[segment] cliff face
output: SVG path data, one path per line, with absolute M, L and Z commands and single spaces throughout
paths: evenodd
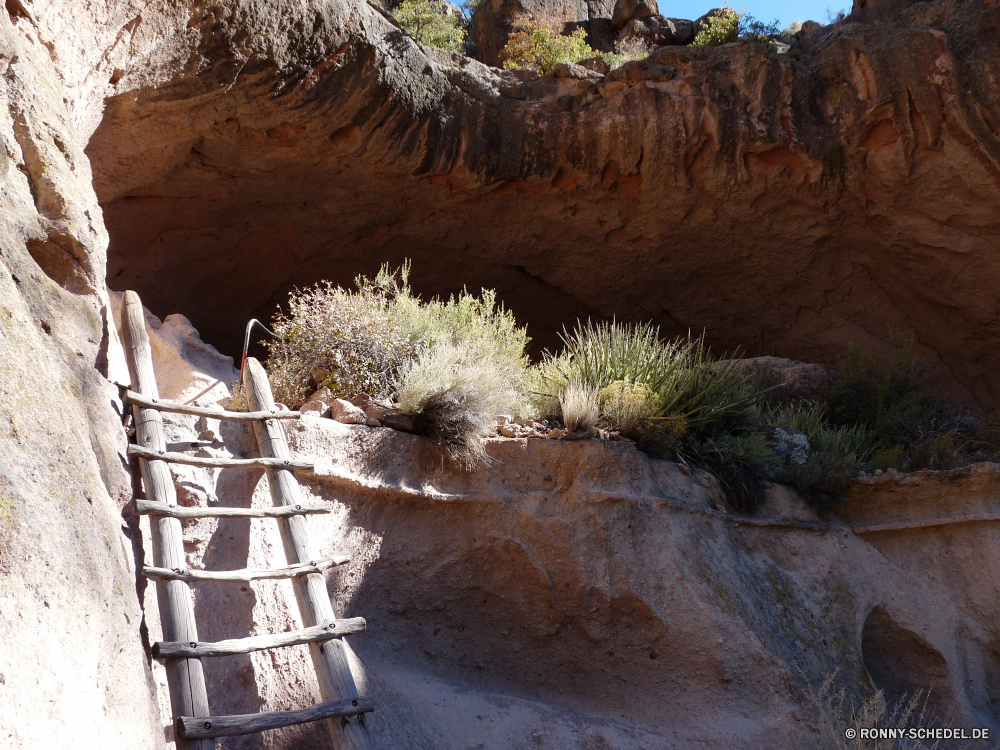
M 248 316 L 265 317 L 294 284 L 352 276 L 412 257 L 417 288 L 430 293 L 492 285 L 538 337 L 581 315 L 656 320 L 671 334 L 707 326 L 714 345 L 828 361 L 851 342 L 886 346 L 913 335 L 937 388 L 989 408 L 997 407 L 997 264 L 1000 139 L 998 11 L 992 1 L 918 3 L 886 21 L 844 24 L 816 32 L 799 61 L 769 56 L 753 46 L 664 50 L 605 79 L 527 79 L 417 47 L 392 21 L 365 3 L 225 0 L 210 6 L 99 0 L 87 4 L 10 0 L 1 14 L 0 149 L 0 734 L 9 746 L 158 747 L 165 733 L 155 702 L 134 570 L 142 539 L 120 516 L 131 489 L 116 389 L 114 328 L 105 287 L 137 289 L 155 312 L 185 311 L 211 340 L 233 347 Z M 993 588 L 971 585 L 992 525 L 969 536 L 918 530 L 872 539 L 884 555 L 842 529 L 804 543 L 798 527 L 774 535 L 714 509 L 715 491 L 664 466 L 580 446 L 580 455 L 525 454 L 515 440 L 498 444 L 498 456 L 526 476 L 436 474 L 419 439 L 396 435 L 360 450 L 357 431 L 326 424 L 333 436 L 302 429 L 299 449 L 340 453 L 348 473 L 321 478 L 312 491 L 347 500 L 327 538 L 386 554 L 345 572 L 343 606 L 384 621 L 360 657 L 389 708 L 382 738 L 403 744 L 418 717 L 434 719 L 412 746 L 441 746 L 440 737 L 482 737 L 470 716 L 490 716 L 524 745 L 522 717 L 558 717 L 537 731 L 625 747 L 678 730 L 681 744 L 704 733 L 690 716 L 670 727 L 643 704 L 632 727 L 612 715 L 627 697 L 715 707 L 722 727 L 752 714 L 785 723 L 827 668 L 823 648 L 839 655 L 851 685 L 867 673 L 890 688 L 946 684 L 969 719 L 995 727 L 996 643 Z M 215 691 L 282 708 L 287 694 L 275 680 L 243 694 L 255 663 L 216 673 Z M 229 625 L 282 626 L 278 595 L 261 594 L 258 612 L 249 595 L 210 636 L 232 635 Z M 202 528 L 191 553 L 249 557 L 251 551 Z M 563 684 L 591 697 L 610 675 L 617 689 L 604 704 L 557 694 Z M 802 616 L 787 623 L 775 602 L 788 594 Z M 188 326 L 175 319 L 163 331 L 194 346 Z M 595 649 L 610 638 L 629 664 Z M 454 657 L 439 644 L 437 630 L 453 636 Z M 911 554 L 909 534 L 934 556 Z M 591 488 L 572 483 L 596 466 Z M 892 672 L 892 663 L 917 663 L 916 672 Z M 382 451 L 418 461 L 393 465 Z M 392 475 L 405 468 L 419 487 Z M 519 695 L 502 697 L 508 677 Z
M 99 73 L 114 92 L 87 148 L 110 233 L 109 284 L 138 289 L 154 311 L 185 310 L 209 340 L 233 348 L 246 318 L 271 312 L 292 286 L 325 277 L 346 283 L 357 273 L 412 257 L 416 287 L 430 294 L 483 285 L 495 287 L 542 344 L 553 344 L 553 331 L 580 316 L 653 319 L 671 334 L 706 327 L 715 347 L 830 362 L 851 343 L 893 347 L 913 337 L 935 388 L 990 409 L 997 405 L 998 322 L 995 290 L 1000 180 L 999 10 L 979 1 L 939 0 L 914 6 L 888 22 L 844 23 L 803 38 L 808 53 L 793 61 L 745 44 L 712 49 L 668 47 L 606 79 L 537 79 L 526 82 L 470 61 L 423 50 L 368 4 L 218 3 L 210 11 L 175 7 L 169 19 L 152 8 L 103 31 L 111 50 Z
M 789 489 L 772 488 L 765 511 L 750 519 L 725 512 L 715 479 L 670 462 L 650 459 L 625 442 L 495 438 L 487 445 L 492 465 L 465 472 L 450 468 L 433 442 L 413 435 L 308 416 L 285 425 L 293 453 L 316 463 L 316 474 L 303 476 L 306 499 L 331 503 L 333 513 L 309 518 L 318 556 L 348 551 L 352 562 L 327 574 L 338 614 L 367 618 L 368 630 L 349 639 L 359 688 L 379 706 L 367 720 L 376 747 L 664 750 L 671 748 L 835 747 L 850 718 L 831 709 L 830 695 L 842 689 L 854 700 L 872 684 L 892 700 L 933 686 L 927 718 L 948 715 L 953 725 L 1000 727 L 995 695 L 1000 682 L 998 601 L 989 567 L 997 541 L 999 467 L 984 463 L 965 470 L 873 478 L 857 483 L 842 519 L 819 520 Z M 304 705 L 319 699 L 305 647 L 205 661 L 215 711 L 246 713 Z M 204 638 L 284 631 L 302 626 L 288 581 L 256 581 L 241 587 L 196 586 L 195 602 Z M 184 524 L 189 565 L 217 569 L 276 566 L 285 560 L 274 522 L 205 519 Z M 264 508 L 272 503 L 261 471 L 180 467 L 181 503 Z M 246 426 L 167 414 L 170 444 L 220 457 L 252 454 L 254 441 Z M 244 739 L 233 748 L 325 748 L 325 728 L 312 725 Z M 203 374 L 172 379 L 174 392 L 211 403 L 226 391 L 221 384 L 207 394 Z M 154 335 L 160 371 L 180 372 L 181 349 L 162 334 Z M 228 361 L 191 368 L 229 382 Z M 185 347 L 198 349 L 197 335 L 186 328 Z
M 136 535 L 122 524 L 121 508 L 132 495 L 117 389 L 106 380 L 116 333 L 109 324 L 104 281 L 107 236 L 91 183 L 89 163 L 49 49 L 38 39 L 30 9 L 10 2 L 0 17 L 0 56 L 4 71 L 0 84 L 0 358 L 0 707 L 0 745 L 7 747 L 159 747 L 163 738 L 141 635 L 143 614 L 137 596 L 134 558 Z

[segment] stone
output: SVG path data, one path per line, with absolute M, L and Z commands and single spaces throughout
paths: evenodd
M 607 61 L 601 57 L 593 57 L 579 61 L 578 65 L 601 75 L 606 75 L 610 71 L 610 67 Z
M 333 400 L 330 406 L 330 417 L 336 421 L 346 424 L 359 424 L 363 425 L 367 424 L 368 418 L 363 410 L 346 400 L 338 398 Z
M 633 19 L 656 15 L 660 14 L 656 0 L 616 0 L 611 19 L 611 24 L 613 28 L 620 29 Z
M 413 416 L 405 414 L 398 410 L 387 410 L 380 419 L 380 423 L 395 430 L 412 433 L 418 432 L 415 420 Z
M 312 399 L 321 401 L 325 403 L 330 404 L 336 397 L 330 388 L 323 386 L 317 389 L 310 397 Z
M 824 26 L 821 24 L 811 20 L 807 20 L 801 24 L 799 32 L 800 36 L 808 35 L 820 30 Z
M 553 75 L 557 78 L 570 78 L 580 80 L 585 80 L 595 76 L 594 72 L 583 66 L 573 63 L 562 62 L 555 65 L 553 71 Z
M 298 408 L 303 415 L 310 414 L 321 417 L 329 417 L 331 413 L 330 405 L 322 400 L 311 399 Z
M 310 381 L 315 388 L 321 388 L 329 375 L 329 370 L 324 366 L 317 366 L 311 369 L 309 375 Z
M 547 437 L 550 439 L 561 439 L 567 437 L 568 431 L 561 428 L 554 428 L 547 433 Z

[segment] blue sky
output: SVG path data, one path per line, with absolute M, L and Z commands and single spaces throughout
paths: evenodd
M 775 19 L 779 21 L 782 28 L 794 20 L 804 21 L 813 20 L 824 24 L 828 22 L 828 16 L 835 16 L 838 11 L 850 12 L 851 4 L 849 0 L 730 0 L 730 4 L 738 11 L 745 9 L 750 14 L 760 20 L 768 23 Z M 660 13 L 664 16 L 694 20 L 713 8 L 726 4 L 723 0 L 706 1 L 694 0 L 658 0 Z M 460 5 L 460 0 L 454 1 L 456 5 Z
M 739 12 L 745 7 L 747 12 L 761 21 L 768 22 L 777 19 L 783 27 L 793 20 L 805 21 L 810 19 L 826 24 L 830 14 L 835 16 L 838 11 L 850 12 L 851 2 L 824 0 L 730 0 L 730 4 Z M 669 17 L 695 19 L 713 8 L 725 4 L 721 2 L 700 2 L 696 0 L 659 0 L 660 14 Z

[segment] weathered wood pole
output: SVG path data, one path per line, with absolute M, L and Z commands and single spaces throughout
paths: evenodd
M 149 339 L 146 332 L 142 305 L 137 293 L 126 291 L 123 298 L 122 321 L 123 341 L 134 391 L 145 396 L 155 398 L 159 396 L 154 374 Z M 166 664 L 172 709 L 175 716 L 206 716 L 210 714 L 202 662 L 196 658 L 169 659 Z M 181 580 L 159 580 L 156 585 L 164 641 L 198 641 L 197 632 L 189 586 Z M 187 569 L 183 546 L 181 523 L 178 519 L 162 516 L 151 519 L 153 557 L 157 567 Z M 148 500 L 169 505 L 177 505 L 175 486 L 168 465 L 162 460 L 140 459 L 141 474 Z M 142 447 L 162 453 L 166 448 L 162 417 L 156 410 L 133 406 L 138 442 Z M 185 740 L 177 738 L 177 750 L 215 750 L 213 739 Z
M 320 644 L 310 644 L 310 649 L 324 702 L 359 698 L 347 657 L 344 643 L 339 639 Z M 304 627 L 314 627 L 335 619 L 324 577 L 318 573 L 297 577 L 293 582 Z M 336 750 L 372 750 L 371 738 L 362 716 L 346 716 L 327 721 Z M 316 560 L 309 538 L 306 517 L 295 516 L 279 521 L 289 565 Z M 255 358 L 247 358 L 242 376 L 244 387 L 252 410 L 273 411 L 275 406 L 265 370 Z M 253 423 L 261 457 L 288 459 L 290 455 L 282 427 L 278 420 L 268 419 Z M 268 468 L 266 473 L 274 505 L 301 505 L 299 484 L 291 470 Z

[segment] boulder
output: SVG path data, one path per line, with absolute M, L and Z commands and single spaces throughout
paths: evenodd
M 332 419 L 345 424 L 368 424 L 368 418 L 364 411 L 347 400 L 337 398 L 330 405 L 330 415 Z
M 585 80 L 589 78 L 597 78 L 598 74 L 581 65 L 572 63 L 562 62 L 564 63 L 558 63 L 554 66 L 553 75 L 558 78 L 570 78 L 580 80 Z
M 621 32 L 620 38 L 625 39 L 635 38 L 640 40 L 648 47 L 653 47 L 671 45 L 686 45 L 694 39 L 693 24 L 690 20 L 668 18 L 658 15 L 651 15 L 642 17 L 636 17 L 627 22 Z
M 321 400 L 311 399 L 300 406 L 299 411 L 302 415 L 309 414 L 321 417 L 325 417 L 330 416 L 330 405 Z
M 417 433 L 418 431 L 414 417 L 395 409 L 384 411 L 380 421 L 382 425 L 397 430 L 410 433 Z
M 579 61 L 578 65 L 601 75 L 606 75 L 610 71 L 610 67 L 607 61 L 602 57 L 594 57 Z
M 613 28 L 619 29 L 623 27 L 632 19 L 646 17 L 660 14 L 656 0 L 617 0 L 615 4 L 611 20 L 611 24 Z

